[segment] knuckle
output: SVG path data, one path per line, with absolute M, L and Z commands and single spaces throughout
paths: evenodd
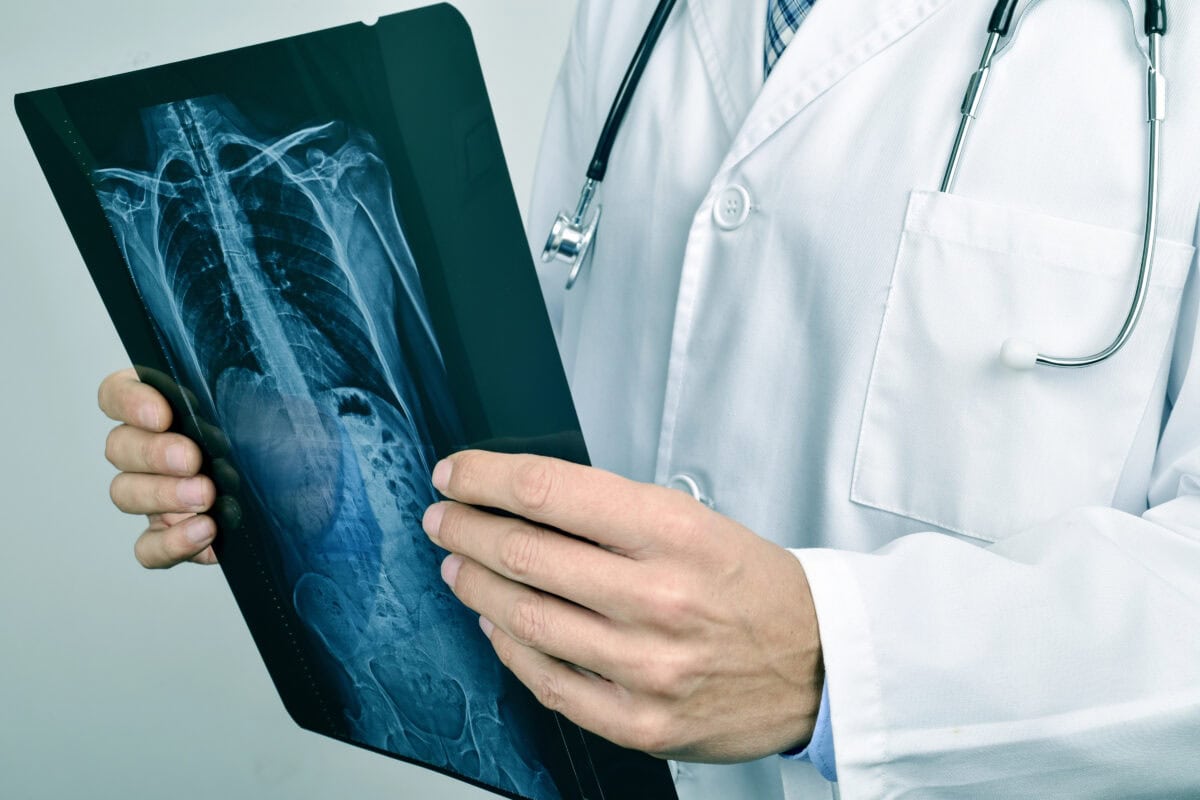
M 156 473 L 166 473 L 165 459 L 163 455 L 165 443 L 160 436 L 143 436 L 137 447 L 139 459 L 142 466 Z
M 648 665 L 644 670 L 642 676 L 642 681 L 646 689 L 651 693 L 658 696 L 672 696 L 677 690 L 684 677 L 682 670 L 668 660 L 660 659 Z
M 521 508 L 530 512 L 541 512 L 546 510 L 550 505 L 560 480 L 559 469 L 552 460 L 541 458 L 532 458 L 522 462 L 515 470 L 513 487 L 514 499 Z
M 531 687 L 535 697 L 541 705 L 553 711 L 561 711 L 564 707 L 564 697 L 562 692 L 561 683 L 557 677 L 551 673 L 543 670 L 539 672 L 534 676 Z
M 655 709 L 643 711 L 634 715 L 631 721 L 628 733 L 629 743 L 632 748 L 647 753 L 663 753 L 670 752 L 673 748 L 670 723 L 664 714 Z
M 176 490 L 177 481 L 168 479 L 155 480 L 150 493 L 154 507 L 158 510 L 167 511 L 175 509 L 181 505 Z
M 660 538 L 666 542 L 673 543 L 683 541 L 695 541 L 695 518 L 694 513 L 695 505 L 688 496 L 674 490 L 667 490 L 677 496 L 670 497 L 670 505 L 664 506 L 663 512 L 658 516 L 656 532 Z
M 511 668 L 513 666 L 516 653 L 516 642 L 509 637 L 498 634 L 491 637 L 492 646 L 502 664 Z
M 515 600 L 510 612 L 510 626 L 514 639 L 527 646 L 535 646 L 542 641 L 545 634 L 546 625 L 545 604 L 541 596 L 530 593 Z
M 658 582 L 650 593 L 646 607 L 653 620 L 661 627 L 670 630 L 680 630 L 685 628 L 694 617 L 693 601 L 690 595 L 674 582 L 669 580 Z
M 451 472 L 449 489 L 451 494 L 458 495 L 464 492 L 471 493 L 479 483 L 478 476 L 480 469 L 475 451 L 463 451 L 453 455 L 453 468 Z
M 521 579 L 531 575 L 539 562 L 542 543 L 541 537 L 527 527 L 517 525 L 501 539 L 499 558 L 501 566 L 512 578 Z
M 642 665 L 642 685 L 649 693 L 669 700 L 684 696 L 690 691 L 697 676 L 704 674 L 705 670 L 698 653 L 677 647 L 665 648 L 650 661 Z

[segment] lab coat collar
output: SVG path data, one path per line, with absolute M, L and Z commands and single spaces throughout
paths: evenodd
M 817 0 L 764 86 L 762 68 L 767 0 L 734 3 L 729 0 L 688 0 L 689 14 L 720 111 L 735 138 L 721 171 L 731 168 L 763 144 L 776 131 L 842 78 L 902 37 L 953 0 Z
M 741 128 L 763 86 L 763 63 L 767 0 L 734 0 L 686 0 L 692 26 L 700 48 L 707 75 L 712 85 L 717 103 L 731 138 Z

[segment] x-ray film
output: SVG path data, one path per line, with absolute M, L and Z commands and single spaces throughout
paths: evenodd
M 219 561 L 288 711 L 304 728 L 444 772 L 511 797 L 544 800 L 675 798 L 665 763 L 602 741 L 545 709 L 500 665 L 472 615 L 439 579 L 440 551 L 422 534 L 421 515 L 438 498 L 429 477 L 438 458 L 466 446 L 539 453 L 586 463 L 587 456 L 534 274 L 469 30 L 455 11 L 444 5 L 151 69 L 17 96 L 18 113 L 87 265 L 139 374 L 171 399 L 179 430 L 198 441 L 221 495 L 216 508 Z

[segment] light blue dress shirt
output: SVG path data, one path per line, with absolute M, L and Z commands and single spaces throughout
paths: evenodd
M 828 687 L 827 682 L 823 689 L 814 731 L 811 741 L 802 751 L 782 754 L 785 759 L 811 762 L 825 779 L 831 782 L 837 782 L 837 776 L 834 745 L 830 713 Z

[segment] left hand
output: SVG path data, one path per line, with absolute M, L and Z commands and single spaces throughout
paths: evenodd
M 441 571 L 458 598 L 475 611 L 498 656 L 544 705 L 618 745 L 677 760 L 719 763 L 748 761 L 802 745 L 811 737 L 823 683 L 822 657 L 813 603 L 803 567 L 793 555 L 679 491 L 632 482 L 607 472 L 547 458 L 468 451 L 451 456 L 434 468 L 433 483 L 450 501 L 430 506 L 423 527 L 435 543 L 452 552 Z M 518 520 L 474 507 L 499 509 L 519 516 Z

